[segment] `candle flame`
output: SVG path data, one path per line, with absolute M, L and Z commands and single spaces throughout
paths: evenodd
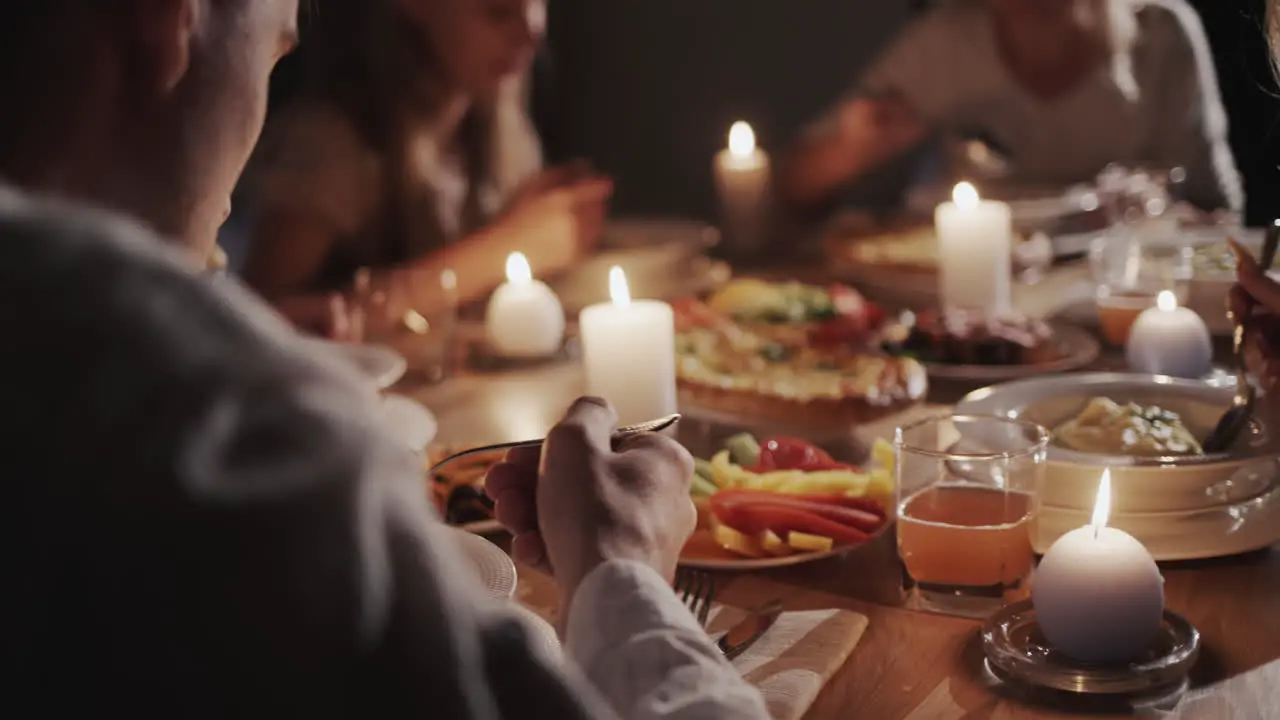
M 526 256 L 520 252 L 513 252 L 508 257 L 506 263 L 506 276 L 509 283 L 516 284 L 526 284 L 532 281 L 532 272 Z
M 625 307 L 629 305 L 631 301 L 630 293 L 626 277 L 621 267 L 614 265 L 609 272 L 609 282 L 610 294 L 613 304 L 617 307 Z
M 1106 527 L 1109 517 L 1111 502 L 1111 481 L 1109 468 L 1104 471 L 1101 477 L 1091 521 L 1095 536 L 1101 528 Z
M 980 199 L 977 189 L 969 182 L 960 182 L 955 187 L 953 191 L 953 201 L 959 208 L 970 209 L 975 207 L 979 204 Z
M 756 143 L 755 135 L 750 125 L 743 121 L 737 121 L 731 126 L 728 137 L 728 145 L 731 155 L 742 158 L 749 156 L 755 151 Z
M 1177 309 L 1178 305 L 1177 298 L 1174 292 L 1166 290 L 1160 292 L 1157 297 L 1157 307 L 1162 311 L 1167 312 L 1171 312 Z

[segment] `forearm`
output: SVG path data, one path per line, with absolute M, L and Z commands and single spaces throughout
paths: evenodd
M 505 280 L 506 259 L 512 252 L 520 252 L 525 255 L 535 276 L 546 276 L 563 269 L 572 259 L 564 256 L 556 249 L 567 244 L 541 242 L 541 233 L 532 229 L 515 227 L 510 222 L 499 220 L 469 235 L 448 247 L 413 261 L 410 268 L 431 277 L 437 277 L 449 270 L 456 279 L 456 298 L 463 303 L 482 298 Z M 563 232 L 573 232 L 570 227 Z
M 876 163 L 863 153 L 840 147 L 835 144 L 814 139 L 800 141 L 776 171 L 775 183 L 780 200 L 792 209 L 808 210 L 819 208 L 832 200 L 840 189 L 876 167 Z
M 578 587 L 567 622 L 566 642 L 568 655 L 584 670 L 586 676 L 620 716 L 635 720 L 681 720 L 687 718 L 729 718 L 748 720 L 768 717 L 762 698 L 723 657 L 697 622 L 656 572 L 640 563 L 614 561 L 596 568 Z

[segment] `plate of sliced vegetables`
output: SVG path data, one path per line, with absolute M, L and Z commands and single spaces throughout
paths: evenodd
M 874 539 L 892 524 L 893 471 L 894 453 L 891 445 L 879 439 L 872 449 L 870 463 L 866 468 L 837 460 L 820 446 L 802 439 L 782 436 L 758 438 L 745 432 L 730 437 L 708 457 L 698 458 L 691 491 L 698 514 L 698 527 L 681 553 L 682 566 L 719 570 L 748 570 L 789 566 L 843 554 Z

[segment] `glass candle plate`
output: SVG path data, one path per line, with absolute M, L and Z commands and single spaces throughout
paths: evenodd
M 1135 662 L 1121 666 L 1100 666 L 1085 664 L 1065 656 L 1052 648 L 1039 629 L 1031 600 L 1026 600 L 1005 606 L 986 621 L 982 631 L 983 647 L 988 663 L 1001 678 L 1044 688 L 1082 694 L 1133 695 L 1149 693 L 1183 683 L 1199 655 L 1200 643 L 1199 633 L 1189 621 L 1172 611 L 1165 610 L 1159 633 L 1144 656 Z

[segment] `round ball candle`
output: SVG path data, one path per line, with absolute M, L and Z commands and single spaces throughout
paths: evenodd
M 1131 370 L 1183 378 L 1200 379 L 1211 371 L 1213 350 L 1210 333 L 1204 321 L 1196 312 L 1178 305 L 1175 293 L 1163 290 L 1158 296 L 1156 305 L 1142 312 L 1132 326 L 1126 344 L 1126 358 Z
M 555 294 L 545 283 L 533 279 L 528 261 L 522 253 L 514 252 L 508 258 L 506 264 L 507 281 L 493 293 L 486 310 L 486 333 L 488 342 L 494 351 L 506 357 L 539 357 L 552 354 L 560 348 L 564 338 L 565 322 L 563 307 Z
M 626 278 L 621 268 L 614 266 L 609 273 L 611 302 L 588 306 L 580 314 L 580 339 L 588 394 L 604 398 L 611 402 L 617 411 L 620 424 L 630 424 L 673 414 L 677 408 L 673 310 L 666 303 L 649 300 L 631 300 Z
M 767 202 L 769 187 L 770 163 L 768 155 L 757 147 L 754 131 L 748 123 L 739 120 L 731 126 L 728 136 L 728 146 L 716 155 L 713 166 L 728 249 L 739 254 L 750 254 L 760 250 L 764 242 L 767 219 Z
M 952 202 L 942 203 L 935 211 L 935 230 L 938 238 L 940 297 L 942 306 L 997 312 L 1009 311 L 1011 303 L 1013 236 L 1011 207 L 1004 203 L 980 199 L 976 188 L 967 181 L 955 185 Z
M 1129 534 L 1106 526 L 1110 503 L 1110 477 L 1108 469 L 1102 477 L 1091 524 L 1065 534 L 1046 552 L 1033 577 L 1032 596 L 1038 624 L 1044 636 L 1055 649 L 1078 661 L 1100 665 L 1120 665 L 1139 659 L 1149 647 L 1161 624 L 1164 605 L 1163 580 L 1155 562 L 1145 547 Z

